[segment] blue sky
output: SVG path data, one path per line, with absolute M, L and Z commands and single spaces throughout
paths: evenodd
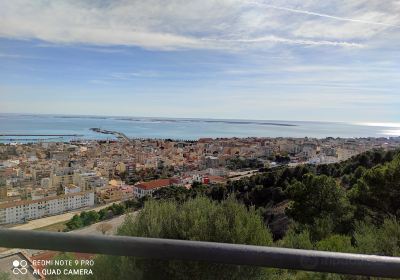
M 143 116 L 226 118 L 243 119 L 312 120 L 368 122 L 400 122 L 400 2 L 393 0 L 383 1 L 371 0 L 325 1 L 308 0 L 276 1 L 211 0 L 193 1 L 89 1 L 55 1 L 0 1 L 0 112 Z

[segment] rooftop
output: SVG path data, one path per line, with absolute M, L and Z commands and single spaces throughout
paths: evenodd
M 169 178 L 167 179 L 160 179 L 154 180 L 147 182 L 142 182 L 137 184 L 136 187 L 141 188 L 139 189 L 149 190 L 158 188 L 165 187 L 178 183 L 178 180 L 173 178 Z

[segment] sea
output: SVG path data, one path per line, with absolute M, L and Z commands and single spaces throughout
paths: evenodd
M 319 138 L 332 137 L 349 138 L 372 137 L 400 137 L 400 123 L 356 123 L 334 122 L 299 121 L 259 120 L 205 119 L 181 118 L 133 117 L 99 116 L 57 115 L 11 114 L 0 114 L 0 143 L 24 143 L 41 141 L 48 142 L 55 141 L 88 140 L 112 140 L 116 138 L 112 135 L 94 132 L 90 128 L 96 128 L 121 132 L 131 138 L 150 138 L 184 140 L 196 140 L 200 138 L 251 137 L 302 137 Z

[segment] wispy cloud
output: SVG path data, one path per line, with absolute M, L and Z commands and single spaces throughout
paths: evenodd
M 290 8 L 270 3 L 242 0 L 201 0 L 187 1 L 173 0 L 165 2 L 160 0 L 138 1 L 113 1 L 105 4 L 101 1 L 86 2 L 74 1 L 43 1 L 15 0 L 0 2 L 0 37 L 18 39 L 38 39 L 47 44 L 61 44 L 85 47 L 98 46 L 95 51 L 114 52 L 115 50 L 103 46 L 137 46 L 142 48 L 168 51 L 186 49 L 207 49 L 232 50 L 254 48 L 261 49 L 279 44 L 312 46 L 357 47 L 370 45 L 368 40 L 384 32 L 395 32 L 400 25 L 396 18 L 397 11 L 394 7 L 391 14 L 384 13 L 395 5 L 395 0 L 385 1 L 385 11 L 375 5 L 370 7 L 368 1 L 359 0 L 365 7 L 361 11 L 351 7 L 342 10 L 341 16 L 319 12 L 303 8 Z M 353 24 L 358 23 L 373 25 L 379 29 L 362 30 L 352 25 L 327 25 L 324 19 L 331 19 Z M 276 13 L 276 9 L 292 13 L 309 15 L 313 18 L 304 17 L 289 17 L 285 14 Z M 308 0 L 307 7 L 317 7 L 321 5 L 318 0 Z M 335 8 L 341 8 L 341 1 L 333 1 L 331 5 Z M 304 6 L 300 0 L 293 0 L 293 6 Z M 373 7 L 375 10 L 371 17 L 370 11 Z M 363 34 L 360 42 L 357 34 Z M 357 11 L 357 17 L 351 15 Z M 313 33 L 311 29 L 319 31 Z M 268 9 L 260 9 L 261 6 Z M 313 40 L 307 39 L 313 36 Z
M 319 40 L 319 41 L 300 39 L 295 39 L 279 37 L 272 35 L 268 35 L 270 36 L 266 36 L 254 38 L 230 39 L 220 39 L 206 38 L 202 40 L 209 41 L 219 42 L 242 43 L 263 43 L 267 42 L 272 43 L 280 43 L 294 45 L 301 45 L 322 46 L 332 46 L 351 47 L 355 47 L 360 48 L 366 46 L 363 44 L 351 42 L 335 41 Z
M 90 80 L 89 79 L 89 83 L 93 84 L 102 85 L 108 85 L 112 84 L 104 80 L 94 79 Z
M 130 80 L 140 78 L 155 78 L 160 76 L 161 75 L 157 72 L 153 71 L 138 71 L 136 72 L 125 72 L 111 73 L 109 77 L 109 79 L 124 80 Z
M 359 19 L 355 18 L 349 18 L 320 13 L 310 11 L 291 8 L 279 6 L 272 5 L 261 2 L 255 2 L 251 1 L 253 2 L 248 2 L 255 5 L 262 6 L 274 9 L 286 11 L 296 13 L 314 16 L 332 19 L 341 21 L 345 21 L 358 23 L 376 25 L 384 26 L 389 27 L 400 28 L 400 25 L 398 25 L 387 23 L 368 20 Z
M 15 54 L 10 54 L 0 53 L 0 57 L 7 58 L 20 58 L 23 56 Z
M 38 57 L 25 55 L 9 53 L 0 53 L 0 58 L 13 59 L 44 59 Z

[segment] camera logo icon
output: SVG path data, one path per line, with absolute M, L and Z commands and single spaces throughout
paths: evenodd
M 28 266 L 27 261 L 23 260 L 19 261 L 18 260 L 14 260 L 12 264 L 13 264 L 13 274 L 18 275 L 20 274 L 25 275 L 28 271 L 26 267 Z

